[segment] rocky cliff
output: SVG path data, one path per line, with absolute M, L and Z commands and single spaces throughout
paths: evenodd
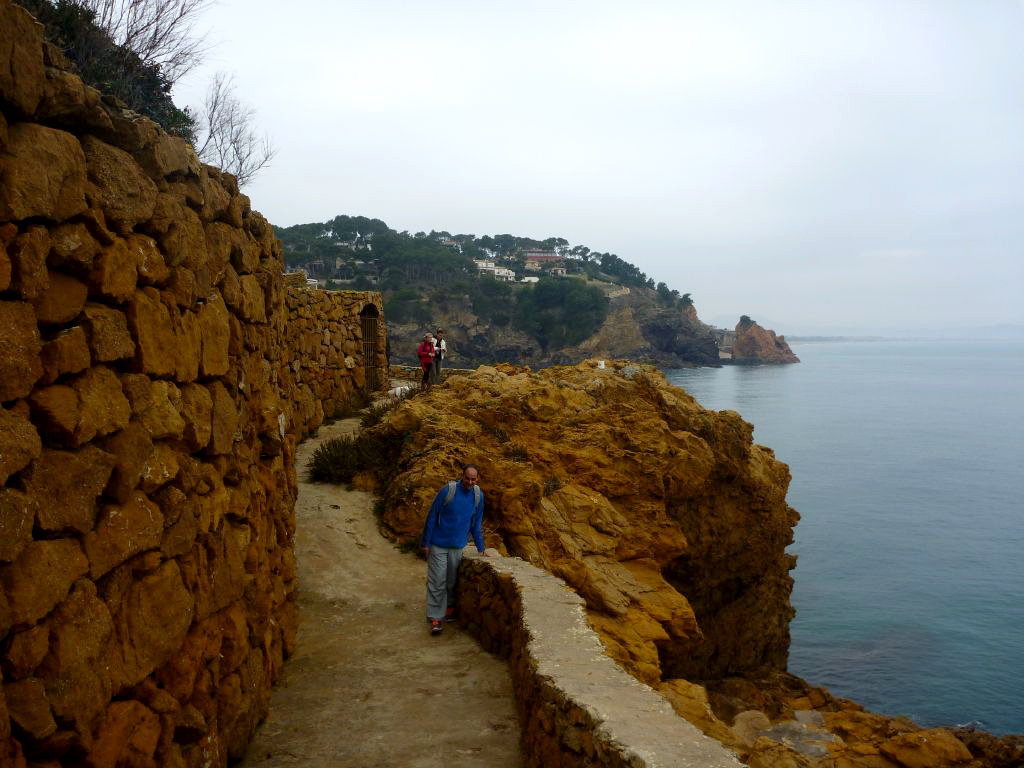
M 589 358 L 628 359 L 669 368 L 699 365 L 719 365 L 718 347 L 711 329 L 700 321 L 694 308 L 668 308 L 658 304 L 654 290 L 632 287 L 610 293 L 608 317 L 596 332 L 579 344 L 563 348 L 544 350 L 536 340 L 509 325 L 498 326 L 480 319 L 472 311 L 468 297 L 437 306 L 429 328 L 414 324 L 393 324 L 388 327 L 392 362 L 416 365 L 415 349 L 424 332 L 444 328 L 450 349 L 450 365 L 457 367 L 474 367 L 485 364 L 504 363 L 541 367 L 558 364 L 572 364 Z
M 774 331 L 762 327 L 748 318 L 742 318 L 735 328 L 735 339 L 732 358 L 733 362 L 739 364 L 759 364 L 764 363 L 775 364 L 798 363 L 799 359 L 792 351 L 783 336 L 777 336 Z
M 414 540 L 420 535 L 423 516 L 438 488 L 466 461 L 478 464 L 487 500 L 484 531 L 488 544 L 561 576 L 585 600 L 588 616 L 609 654 L 628 671 L 663 694 L 680 715 L 731 748 L 751 767 L 904 768 L 1019 765 L 1024 755 L 1024 740 L 919 727 L 907 720 L 876 715 L 786 673 L 792 558 L 786 552 L 798 515 L 785 501 L 790 472 L 768 449 L 753 442 L 751 427 L 734 412 L 708 412 L 651 367 L 615 361 L 601 370 L 593 360 L 574 367 L 552 367 L 535 373 L 515 367 L 481 368 L 404 402 L 367 435 L 388 450 L 384 471 L 376 479 L 385 498 L 384 524 L 399 539 Z

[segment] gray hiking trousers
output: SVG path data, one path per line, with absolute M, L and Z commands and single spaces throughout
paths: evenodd
M 463 548 L 449 548 L 431 545 L 427 560 L 427 588 L 426 599 L 428 620 L 444 620 L 447 608 L 455 605 L 456 585 L 459 565 L 463 554 Z

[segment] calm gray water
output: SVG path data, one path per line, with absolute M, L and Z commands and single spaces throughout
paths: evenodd
M 975 722 L 993 733 L 1024 732 L 1024 342 L 840 342 L 793 345 L 803 363 L 790 366 L 726 367 L 666 371 L 668 378 L 710 409 L 735 409 L 755 426 L 754 440 L 772 448 L 793 474 L 788 500 L 802 515 L 791 550 L 798 555 L 793 601 L 798 613 L 792 624 L 790 671 L 882 714 L 909 716 L 925 726 Z

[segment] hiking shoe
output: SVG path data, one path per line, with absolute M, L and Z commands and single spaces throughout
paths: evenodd
M 457 621 L 457 618 L 455 608 L 447 608 L 445 616 L 445 622 L 452 622 Z
M 431 626 L 430 630 L 432 635 L 438 635 L 442 632 L 443 628 L 443 623 L 439 620 L 435 619 L 430 622 Z

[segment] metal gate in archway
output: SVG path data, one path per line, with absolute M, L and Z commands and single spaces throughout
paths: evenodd
M 380 371 L 377 364 L 379 336 L 378 330 L 379 314 L 377 307 L 372 304 L 367 304 L 360 312 L 362 339 L 363 364 L 366 386 L 369 391 L 374 391 L 380 388 Z

